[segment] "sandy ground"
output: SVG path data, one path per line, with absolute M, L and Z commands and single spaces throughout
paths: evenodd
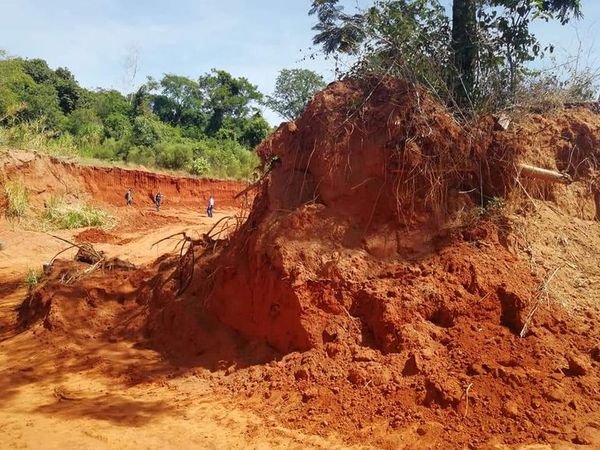
M 181 371 L 163 362 L 158 354 L 151 350 L 139 349 L 130 343 L 115 342 L 97 348 L 84 341 L 42 345 L 34 337 L 39 331 L 39 327 L 18 334 L 13 327 L 16 315 L 15 307 L 21 303 L 28 292 L 24 280 L 29 269 L 37 270 L 66 245 L 42 233 L 24 230 L 3 221 L 0 225 L 0 237 L 6 248 L 0 254 L 0 412 L 0 448 L 279 448 L 342 448 L 340 442 L 279 427 L 274 417 L 261 417 L 237 407 L 211 390 L 211 378 L 218 377 L 200 368 L 197 374 Z M 153 243 L 166 236 L 182 231 L 194 233 L 207 231 L 218 219 L 233 211 L 220 211 L 211 219 L 202 216 L 196 211 L 179 209 L 160 211 L 168 223 L 154 228 L 128 231 L 121 228 L 118 236 L 128 242 L 124 245 L 94 244 L 96 248 L 139 265 L 147 263 L 172 250 L 173 242 L 152 247 Z M 81 230 L 56 232 L 61 237 L 72 240 Z M 122 216 L 136 214 L 123 210 Z

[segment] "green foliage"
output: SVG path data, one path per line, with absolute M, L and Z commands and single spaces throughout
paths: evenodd
M 105 120 L 112 115 L 118 115 L 124 117 L 130 116 L 132 112 L 132 108 L 128 101 L 120 92 L 113 90 L 103 90 L 101 89 L 97 91 L 89 94 L 91 98 L 90 99 L 91 107 L 101 119 Z
M 172 74 L 167 74 L 158 82 L 150 79 L 148 83 L 149 88 L 156 93 L 151 99 L 152 111 L 164 122 L 174 126 L 203 126 L 206 121 L 206 115 L 203 107 L 204 101 L 201 95 L 198 83 L 195 81 L 185 77 Z
M 25 283 L 28 287 L 29 289 L 33 289 L 34 287 L 38 285 L 43 275 L 40 271 L 37 271 L 33 269 L 29 269 L 25 279 Z
M 148 167 L 152 167 L 156 166 L 156 161 L 155 152 L 151 149 L 143 147 L 134 146 L 130 148 L 126 156 L 126 161 L 130 163 L 139 164 Z
M 213 69 L 210 73 L 200 77 L 198 81 L 199 90 L 205 100 L 204 104 L 209 117 L 206 130 L 208 134 L 213 136 L 223 128 L 224 120 L 229 119 L 243 119 L 260 113 L 258 109 L 253 103 L 262 100 L 262 94 L 258 91 L 256 86 L 251 84 L 247 79 L 242 77 L 238 78 L 234 77 L 226 71 Z
M 41 218 L 44 228 L 49 229 L 71 229 L 87 227 L 100 227 L 109 228 L 115 225 L 115 219 L 107 212 L 103 210 L 84 203 L 70 204 L 66 203 L 63 198 L 53 197 L 47 202 L 45 210 Z
M 247 179 L 250 177 L 259 163 L 257 155 L 253 152 L 246 151 L 246 148 L 234 141 L 228 140 L 220 140 L 212 138 L 199 142 L 194 151 L 195 158 L 201 158 L 208 162 L 209 170 L 206 174 L 215 177 Z
M 23 182 L 19 180 L 11 181 L 6 180 L 4 184 L 3 188 L 6 205 L 6 211 L 5 213 L 8 218 L 21 218 L 26 215 L 29 205 L 29 200 L 26 188 Z
M 78 109 L 68 116 L 67 124 L 66 128 L 73 136 L 80 137 L 88 135 L 100 136 L 101 137 L 104 131 L 102 121 L 92 109 Z
M 158 81 L 150 79 L 134 93 L 127 97 L 114 90 L 88 90 L 81 87 L 67 68 L 51 69 L 44 60 L 12 58 L 3 53 L 0 57 L 0 146 L 36 150 L 55 155 L 122 161 L 215 176 L 242 177 L 251 172 L 258 161 L 252 151 L 272 130 L 256 106 L 262 97 L 254 85 L 244 78 L 237 78 L 226 72 L 214 70 L 196 80 L 168 73 Z
M 120 140 L 128 138 L 132 134 L 133 128 L 130 121 L 128 117 L 122 113 L 118 112 L 113 112 L 107 116 L 104 120 L 104 130 L 106 138 L 111 138 L 115 139 Z
M 492 96 L 500 107 L 513 100 L 519 86 L 527 77 L 526 63 L 553 50 L 552 45 L 544 49 L 531 31 L 531 25 L 537 21 L 559 20 L 562 25 L 581 14 L 581 0 L 483 0 L 453 0 L 452 18 L 448 17 L 445 9 L 438 0 L 374 0 L 371 6 L 348 15 L 336 0 L 313 0 L 309 14 L 316 15 L 319 22 L 312 28 L 316 31 L 313 41 L 327 54 L 360 55 L 351 72 L 361 74 L 372 71 L 398 75 L 421 84 L 448 103 L 457 102 L 462 108 L 477 109 L 483 104 L 489 105 Z
M 313 71 L 305 69 L 284 69 L 280 71 L 276 83 L 275 90 L 272 96 L 268 96 L 265 102 L 267 106 L 289 121 L 296 119 L 304 110 L 311 97 L 317 92 L 325 88 L 326 85 L 322 77 Z
M 192 162 L 189 169 L 191 174 L 198 176 L 205 176 L 209 174 L 210 170 L 210 166 L 208 160 L 203 156 L 197 156 Z
M 267 121 L 260 114 L 256 113 L 251 117 L 240 121 L 238 121 L 237 127 L 239 130 L 237 141 L 247 148 L 254 148 L 268 136 L 272 130 Z
M 189 167 L 193 159 L 194 153 L 193 148 L 187 144 L 179 143 L 181 144 L 160 144 L 155 148 L 156 160 L 156 164 L 160 167 L 179 170 Z
M 504 198 L 500 197 L 492 197 L 492 198 L 488 200 L 485 206 L 486 210 L 498 210 L 504 208 L 505 204 L 505 202 Z
M 159 143 L 161 139 L 158 121 L 148 116 L 138 116 L 133 120 L 132 137 L 132 143 L 135 145 L 150 147 Z

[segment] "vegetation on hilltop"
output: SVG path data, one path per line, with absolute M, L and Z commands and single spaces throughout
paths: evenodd
M 243 77 L 237 78 L 223 70 L 214 70 L 195 79 L 168 73 L 158 80 L 150 78 L 134 92 L 126 96 L 116 90 L 97 89 L 91 90 L 81 87 L 71 72 L 65 68 L 51 69 L 45 60 L 10 57 L 0 53 L 0 146 L 43 150 L 48 153 L 116 161 L 123 161 L 148 166 L 187 171 L 195 175 L 240 178 L 249 178 L 259 161 L 253 150 L 272 130 L 258 107 L 264 99 L 256 87 Z
M 582 14 L 580 0 L 483 0 L 453 0 L 449 9 L 438 0 L 373 0 L 368 7 L 346 12 L 338 0 L 313 0 L 309 14 L 316 16 L 314 44 L 320 46 L 326 55 L 350 57 L 353 64 L 350 70 L 351 75 L 377 74 L 395 75 L 419 84 L 455 110 L 459 115 L 468 117 L 479 112 L 491 112 L 523 104 L 525 100 L 534 98 L 538 101 L 541 86 L 572 101 L 592 99 L 597 93 L 597 73 L 577 66 L 578 57 L 573 65 L 565 64 L 563 74 L 553 70 L 545 72 L 532 70 L 530 62 L 554 51 L 552 43 L 544 46 L 531 31 L 531 25 L 535 22 L 557 21 L 563 25 Z

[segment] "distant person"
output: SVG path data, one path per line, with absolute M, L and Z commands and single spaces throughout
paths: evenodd
M 127 205 L 127 206 L 131 206 L 133 201 L 133 197 L 132 192 L 130 187 L 126 192 L 125 197 Z
M 213 195 L 211 194 L 208 201 L 207 213 L 208 217 L 212 218 L 213 217 L 213 213 L 215 202 Z
M 157 192 L 154 198 L 154 200 L 156 207 L 157 212 L 159 211 L 162 200 L 162 194 L 159 192 Z

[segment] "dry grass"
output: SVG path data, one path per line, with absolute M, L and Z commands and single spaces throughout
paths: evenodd
M 27 191 L 24 183 L 19 180 L 10 181 L 6 180 L 3 185 L 3 190 L 6 207 L 6 216 L 9 218 L 22 218 L 26 216 L 29 206 L 29 200 Z
M 116 223 L 116 219 L 106 211 L 84 203 L 69 204 L 59 197 L 53 197 L 47 204 L 46 208 L 40 219 L 43 229 L 71 229 L 87 227 L 113 228 Z

